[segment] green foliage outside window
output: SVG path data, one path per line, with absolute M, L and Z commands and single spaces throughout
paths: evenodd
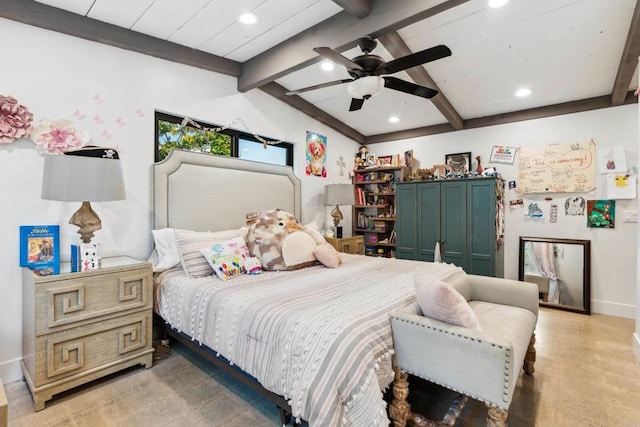
M 232 137 L 229 135 L 209 131 L 162 120 L 158 120 L 157 123 L 158 128 L 159 160 L 166 158 L 172 148 L 181 149 L 225 156 L 231 156 L 232 144 Z

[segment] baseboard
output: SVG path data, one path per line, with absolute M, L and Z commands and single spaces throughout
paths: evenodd
M 0 377 L 3 383 L 8 383 L 20 380 L 24 377 L 23 376 L 22 371 L 20 363 L 21 359 L 12 360 L 0 363 Z
M 609 301 L 591 300 L 591 312 L 595 314 L 602 314 L 632 319 L 636 318 L 636 305 L 614 303 Z

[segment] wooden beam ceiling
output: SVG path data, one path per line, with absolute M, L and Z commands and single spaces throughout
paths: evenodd
M 432 103 L 443 115 L 455 130 L 459 130 L 463 128 L 463 120 L 459 114 L 440 90 L 435 82 L 431 77 L 423 66 L 414 67 L 406 71 L 414 82 L 417 84 L 438 90 L 439 92 L 435 97 L 431 98 Z M 396 31 L 392 31 L 379 37 L 379 40 L 394 58 L 402 57 L 413 53 Z
M 183 64 L 236 77 L 240 75 L 241 69 L 241 63 L 170 42 L 80 15 L 31 0 L 0 0 L 0 17 L 30 25 L 89 40 Z
M 364 18 L 370 14 L 372 7 L 372 0 L 331 0 L 336 4 L 352 15 L 360 19 Z
M 612 92 L 611 99 L 611 106 L 621 105 L 625 100 L 626 94 L 630 86 L 635 71 L 638 65 L 638 57 L 640 54 L 640 1 L 637 1 L 628 33 Z

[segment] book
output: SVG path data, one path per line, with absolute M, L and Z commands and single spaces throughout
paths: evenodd
M 100 248 L 98 244 L 90 243 L 83 243 L 79 245 L 71 245 L 71 271 L 74 272 L 86 271 L 99 268 L 100 264 Z
M 20 257 L 20 266 L 28 267 L 34 270 L 40 271 L 44 274 L 58 274 L 60 263 L 60 250 L 59 225 L 28 225 L 19 227 Z

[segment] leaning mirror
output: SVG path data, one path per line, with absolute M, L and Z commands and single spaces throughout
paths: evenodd
M 540 306 L 549 307 L 586 314 L 590 314 L 590 240 L 582 240 L 529 237 L 520 237 L 519 252 L 519 280 L 537 284 L 539 288 Z

